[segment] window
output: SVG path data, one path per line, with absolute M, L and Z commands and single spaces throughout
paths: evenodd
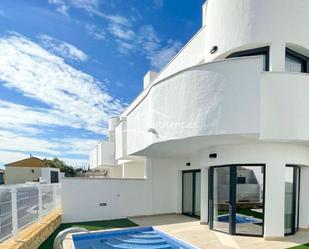
M 249 50 L 241 51 L 230 54 L 227 58 L 245 57 L 250 56 L 255 56 L 262 55 L 264 59 L 264 69 L 265 71 L 269 71 L 269 47 L 263 47 L 261 48 L 253 49 Z
M 246 177 L 237 177 L 237 184 L 245 184 L 246 182 Z
M 308 62 L 309 58 L 290 49 L 286 48 L 286 53 L 285 70 L 288 72 L 301 72 L 305 73 L 308 72 Z

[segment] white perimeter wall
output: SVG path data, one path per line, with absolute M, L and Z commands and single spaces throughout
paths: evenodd
M 132 216 L 181 212 L 181 185 L 180 178 L 181 167 L 185 167 L 186 160 L 158 159 L 148 159 L 146 163 L 147 167 L 147 179 L 102 179 L 66 178 L 62 179 L 62 187 L 63 223 L 96 220 L 104 220 Z M 107 206 L 100 206 L 99 203 L 107 203 Z M 194 168 L 193 164 L 189 169 Z

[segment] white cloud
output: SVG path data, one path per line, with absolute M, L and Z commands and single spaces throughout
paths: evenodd
M 0 164 L 7 164 L 16 161 L 24 159 L 30 156 L 29 154 L 19 152 L 5 151 L 1 151 L 0 149 Z
M 105 38 L 105 34 L 106 36 L 105 32 L 94 25 L 90 24 L 86 24 L 85 27 L 86 30 L 88 34 L 89 34 L 95 39 L 100 40 L 104 40 Z
M 68 15 L 68 12 L 70 8 L 77 8 L 85 10 L 89 15 L 97 15 L 101 16 L 104 14 L 99 11 L 99 1 L 97 0 L 48 0 L 50 4 L 52 4 L 56 6 L 56 10 L 60 13 L 66 15 Z
M 156 0 L 152 1 L 154 2 L 154 6 L 157 10 L 158 9 L 162 8 L 164 4 L 164 0 Z
M 149 60 L 151 67 L 155 70 L 160 70 L 163 66 L 167 64 L 170 59 L 174 57 L 181 47 L 181 43 L 179 41 L 175 40 L 162 41 L 159 37 L 152 25 L 145 25 L 139 28 L 137 28 L 133 25 L 136 19 L 133 15 L 130 19 L 120 15 L 109 15 L 99 10 L 99 4 L 97 0 L 90 1 L 84 0 L 49 0 L 51 1 L 55 1 L 60 3 L 53 3 L 58 6 L 62 4 L 72 7 L 84 9 L 87 13 L 105 18 L 108 22 L 107 31 L 114 37 L 116 42 L 118 45 L 117 49 L 122 55 L 139 54 L 143 54 Z M 158 9 L 163 7 L 164 3 L 164 0 L 153 0 L 153 7 Z
M 42 47 L 25 37 L 15 34 L 11 35 L 0 39 L 0 79 L 6 87 L 17 90 L 28 97 L 33 98 L 46 104 L 50 107 L 49 113 L 53 119 L 48 122 L 54 122 L 54 118 L 59 120 L 63 120 L 65 124 L 73 127 L 77 127 L 98 133 L 102 133 L 106 132 L 107 118 L 117 115 L 124 110 L 124 105 L 118 100 L 113 98 L 106 90 L 102 82 L 97 81 L 95 78 L 66 64 L 62 58 L 56 56 Z
M 139 30 L 135 32 L 130 30 L 127 26 L 121 25 L 113 25 L 117 27 L 114 31 L 110 29 L 111 34 L 116 37 L 116 41 L 118 45 L 118 51 L 122 54 L 126 55 L 139 53 L 140 54 L 144 54 L 149 61 L 152 68 L 156 70 L 162 69 L 177 53 L 181 49 L 182 45 L 179 41 L 172 40 L 168 40 L 165 44 L 159 37 L 153 26 L 147 25 L 142 26 Z
M 47 35 L 43 34 L 44 35 L 39 35 L 38 38 L 40 39 L 43 46 L 50 51 L 64 58 L 67 58 L 72 60 L 81 61 L 85 61 L 89 58 L 88 57 L 85 53 L 73 45 L 63 41 L 59 40 Z
M 66 2 L 65 0 L 48 0 L 50 4 L 52 4 L 56 6 L 56 10 L 60 13 L 67 16 L 68 14 L 69 7 Z
M 162 69 L 178 52 L 181 49 L 182 45 L 183 44 L 177 41 L 170 41 L 166 46 L 157 50 L 151 51 L 147 56 L 147 57 L 150 61 L 151 66 L 156 69 Z
M 132 25 L 131 21 L 125 17 L 120 15 L 104 15 L 105 18 L 113 24 L 116 24 L 128 27 Z
M 127 28 L 122 25 L 117 24 L 113 23 L 111 23 L 108 28 L 108 29 L 110 32 L 112 34 L 117 38 L 124 40 L 130 40 L 134 39 L 135 34 L 132 30 Z
M 41 129 L 37 126 L 50 126 L 54 125 L 63 126 L 68 126 L 75 127 L 70 120 L 66 120 L 65 116 L 60 113 L 53 112 L 53 110 L 42 108 L 33 108 L 22 105 L 15 104 L 10 102 L 0 100 L 0 125 L 1 129 L 9 130 L 13 131 L 15 130 L 17 131 L 35 135 L 41 132 Z M 77 125 L 75 128 L 79 128 Z
M 71 138 L 69 137 L 61 139 L 47 139 L 36 137 L 23 135 L 13 132 L 0 130 L 0 151 L 7 151 L 18 152 L 24 154 L 24 155 L 30 153 L 33 155 L 40 154 L 46 154 L 50 157 L 63 157 L 64 154 L 68 155 L 77 156 L 81 156 L 86 157 L 89 155 L 89 151 L 94 147 L 97 142 L 96 139 Z

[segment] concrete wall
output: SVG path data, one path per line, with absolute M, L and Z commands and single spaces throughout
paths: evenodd
M 111 219 L 139 215 L 147 215 L 151 213 L 151 195 L 148 194 L 151 192 L 150 186 L 146 180 L 102 179 L 84 179 L 76 178 L 68 179 L 64 178 L 62 182 L 62 199 L 63 223 L 72 222 Z M 102 205 L 106 202 L 106 206 L 100 206 L 100 202 Z M 77 195 L 73 193 L 79 193 Z
M 51 172 L 56 171 L 54 172 L 58 172 L 59 179 L 59 183 L 61 181 L 60 170 L 55 168 L 41 168 L 41 178 L 40 180 L 47 183 L 51 183 Z
M 262 57 L 255 57 L 253 58 L 243 58 L 226 60 L 202 65 L 187 69 L 153 86 L 136 107 L 130 112 L 126 118 L 127 126 L 127 148 L 128 156 L 143 149 L 152 144 L 164 141 L 195 136 L 230 134 L 258 134 L 260 121 L 260 83 L 262 68 Z M 149 129 L 154 129 L 156 134 L 149 132 Z M 116 147 L 121 146 L 117 144 L 117 131 L 116 134 Z
M 163 68 L 154 81 L 154 83 L 159 81 L 169 76 L 186 68 L 200 64 L 204 62 L 204 53 L 205 45 L 204 47 L 206 36 L 207 28 L 203 27 L 192 37 L 192 38 L 172 60 Z
M 185 165 L 181 160 L 163 159 L 147 159 L 147 179 L 135 180 L 137 179 L 105 179 L 73 178 L 64 178 L 62 181 L 62 200 L 63 222 L 73 222 L 95 220 L 103 220 L 131 216 L 181 212 L 181 189 L 180 176 L 181 164 Z M 100 206 L 99 203 L 106 203 L 106 206 Z
M 126 178 L 146 178 L 146 166 L 144 162 L 140 162 L 134 161 L 136 162 L 132 161 L 134 162 L 129 162 L 125 164 L 122 165 L 123 169 L 123 177 Z
M 292 140 L 290 141 L 299 140 L 309 141 L 309 115 L 307 115 L 309 108 L 309 74 L 293 73 L 267 73 L 265 72 L 262 77 L 261 88 L 261 138 L 263 139 Z
M 37 181 L 38 181 L 41 176 L 41 168 L 21 167 L 6 167 L 5 183 L 8 184 L 13 184 L 24 183 L 30 181 L 30 182 Z

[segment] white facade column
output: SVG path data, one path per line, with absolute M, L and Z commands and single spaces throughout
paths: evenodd
M 286 44 L 282 42 L 275 42 L 277 43 L 273 43 L 270 47 L 270 56 L 269 61 L 270 71 L 279 72 L 284 72 L 285 70 L 285 54 Z
M 208 169 L 210 168 L 206 167 L 202 167 L 201 170 L 201 215 L 200 220 L 201 224 L 208 224 Z
M 265 185 L 266 189 L 265 194 L 265 209 L 264 232 L 264 238 L 284 237 L 284 220 L 285 198 L 285 162 L 273 162 L 266 165 L 266 181 Z
M 309 197 L 308 193 L 309 185 L 309 167 L 307 166 L 303 166 L 305 167 L 301 167 L 300 187 L 300 201 L 299 220 L 299 224 L 300 228 L 308 228 L 309 226 Z

